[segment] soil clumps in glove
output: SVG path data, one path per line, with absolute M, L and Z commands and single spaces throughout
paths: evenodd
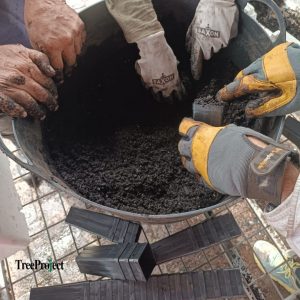
M 216 100 L 214 95 L 207 94 L 203 92 L 198 94 L 198 98 L 194 100 L 195 105 L 196 104 L 200 104 L 204 107 L 209 107 L 210 105 L 217 106 L 223 106 L 225 105 L 221 102 L 217 100 Z
M 255 119 L 250 119 L 245 116 L 245 108 L 249 100 L 256 99 L 258 95 L 248 95 L 227 103 L 219 101 L 215 97 L 216 92 L 221 88 L 219 80 L 215 79 L 212 79 L 209 84 L 205 86 L 197 93 L 197 97 L 194 101 L 195 104 L 199 104 L 203 106 L 207 109 L 211 106 L 213 107 L 220 106 L 224 106 L 223 113 L 223 123 L 217 125 L 219 126 L 231 124 L 235 124 L 241 126 L 253 128 L 254 127 Z M 232 66 L 230 66 L 230 70 L 233 70 L 235 68 Z M 231 73 L 235 75 L 235 72 Z
M 138 54 L 133 45 L 126 45 L 124 50 L 111 48 L 111 42 L 98 48 L 90 48 L 84 58 L 79 61 L 78 66 L 70 78 L 66 78 L 64 85 L 60 89 L 60 109 L 55 113 L 50 113 L 44 122 L 43 137 L 48 148 L 51 167 L 70 187 L 81 195 L 96 203 L 118 209 L 137 213 L 162 214 L 185 212 L 210 206 L 220 202 L 222 196 L 208 189 L 182 166 L 178 150 L 179 135 L 178 127 L 183 117 L 192 116 L 192 102 L 201 87 L 190 87 L 189 100 L 170 105 L 154 101 L 150 92 L 143 87 L 133 67 Z M 213 95 L 236 75 L 237 71 L 227 66 L 228 62 L 221 68 L 217 58 L 205 66 L 205 76 L 201 84 L 202 88 L 209 85 L 212 79 L 216 79 L 209 92 L 204 89 L 204 93 Z M 189 67 L 189 56 L 185 61 L 181 59 L 180 69 L 184 64 Z

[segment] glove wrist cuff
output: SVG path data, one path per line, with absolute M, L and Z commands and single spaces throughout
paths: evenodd
M 143 38 L 156 33 L 162 31 L 163 29 L 159 21 L 158 21 L 156 13 L 154 9 L 151 1 L 147 1 L 139 0 L 135 1 L 129 0 L 106 0 L 105 2 L 108 9 L 110 13 L 121 27 L 126 39 L 128 43 L 135 43 Z
M 283 185 L 283 179 L 287 163 L 290 161 L 290 157 L 291 151 L 279 145 L 269 145 L 258 153 L 255 157 L 251 162 L 249 168 L 247 181 L 247 197 L 259 200 L 265 200 L 274 204 L 278 206 L 281 202 L 281 197 Z
M 159 32 L 149 35 L 140 39 L 136 42 L 140 51 L 144 52 L 145 51 L 149 52 L 150 51 L 155 53 L 157 50 L 157 48 L 159 48 L 163 47 L 167 45 L 167 42 L 164 35 L 164 31 L 159 31 Z

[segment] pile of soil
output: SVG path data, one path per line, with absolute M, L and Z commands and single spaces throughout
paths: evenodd
M 134 69 L 134 64 L 137 57 L 137 51 L 126 44 L 126 49 L 118 50 L 114 60 L 108 59 L 114 56 L 110 41 L 105 52 L 105 44 L 100 48 L 90 48 L 84 59 L 80 60 L 78 69 L 74 71 L 72 77 L 67 79 L 59 92 L 61 101 L 59 111 L 48 116 L 44 124 L 43 136 L 48 149 L 50 159 L 49 163 L 55 173 L 59 176 L 73 189 L 83 196 L 99 204 L 136 213 L 161 214 L 184 212 L 211 206 L 221 201 L 223 196 L 208 189 L 193 175 L 182 167 L 177 146 L 179 141 L 178 126 L 183 117 L 192 116 L 192 102 L 196 95 L 206 96 L 208 88 L 213 95 L 226 83 L 230 82 L 237 72 L 229 62 L 218 61 L 218 56 L 211 62 L 205 65 L 205 76 L 195 89 L 190 86 L 186 100 L 172 105 L 154 102 L 150 92 L 143 87 Z M 181 73 L 185 71 L 184 62 L 189 65 L 188 58 L 180 64 Z M 220 73 L 220 63 L 224 66 Z M 213 75 L 218 74 L 212 81 Z
M 125 127 L 115 128 L 111 135 L 103 136 L 95 143 L 88 143 L 84 144 L 76 142 L 71 145 L 65 144 L 63 154 L 59 148 L 52 149 L 52 155 L 59 172 L 64 179 L 82 195 L 89 199 L 98 203 L 128 211 L 156 214 L 161 213 L 183 212 L 210 205 L 218 202 L 219 197 L 199 183 L 195 176 L 191 175 L 183 168 L 178 154 L 177 145 L 179 139 L 176 126 L 160 123 L 155 126 L 143 124 L 130 125 Z
M 287 31 L 298 39 L 300 40 L 300 11 L 290 9 L 285 7 L 285 0 L 274 0 L 280 8 L 285 18 Z M 278 29 L 278 23 L 275 14 L 265 5 L 254 1 L 250 3 L 255 7 L 257 14 L 257 18 L 259 22 L 269 29 L 274 32 Z
M 195 104 L 202 104 L 200 105 L 204 107 L 208 106 L 208 107 L 212 105 L 215 106 L 223 106 L 223 104 L 219 101 L 212 95 L 203 95 L 205 96 L 198 95 L 198 99 L 197 97 L 194 101 Z

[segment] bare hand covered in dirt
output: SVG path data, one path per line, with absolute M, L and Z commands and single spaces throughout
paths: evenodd
M 151 89 L 155 98 L 159 101 L 166 99 L 166 101 L 172 102 L 177 99 L 180 100 L 183 98 L 185 91 L 184 87 L 180 79 L 177 67 L 178 62 L 172 50 L 165 39 L 164 32 L 162 31 L 137 41 L 137 44 L 140 51 L 140 58 L 136 63 L 136 68 L 137 72 L 141 77 L 143 82 L 146 87 Z
M 76 63 L 76 58 L 81 52 L 82 47 L 86 37 L 84 24 L 76 12 L 71 8 L 62 0 L 49 0 L 45 1 L 25 0 L 25 10 L 24 14 L 27 31 L 33 48 L 46 54 L 49 58 L 52 66 L 57 72 L 57 81 L 63 81 L 63 69 L 70 70 Z
M 239 12 L 234 0 L 201 0 L 197 7 L 193 20 L 189 27 L 186 37 L 186 45 L 187 49 L 191 54 L 191 68 L 192 74 L 195 80 L 199 80 L 202 73 L 202 69 L 203 59 L 208 60 L 212 57 L 213 54 L 219 52 L 220 49 L 226 47 L 231 39 L 237 36 L 238 30 L 238 22 Z
M 260 200 L 266 200 L 275 204 L 279 204 L 281 200 L 283 178 L 288 155 L 289 156 L 291 151 L 270 138 L 248 128 L 240 127 L 234 125 L 230 125 L 223 127 L 214 127 L 202 122 L 198 122 L 188 118 L 184 118 L 179 127 L 179 132 L 182 137 L 178 147 L 184 167 L 190 172 L 201 176 L 204 182 L 212 189 L 224 194 L 235 196 L 247 197 Z M 261 148 L 249 141 L 249 136 L 258 139 L 266 144 L 265 148 Z
M 49 60 L 46 55 L 35 50 L 28 49 L 20 45 L 5 45 L 0 47 L 0 110 L 13 117 L 25 117 L 28 115 L 40 119 L 45 118 L 45 112 L 40 105 L 42 104 L 50 110 L 54 111 L 58 109 L 57 98 L 57 90 L 55 84 L 51 78 L 55 75 L 55 71 L 51 66 Z
M 250 117 L 279 116 L 291 113 L 300 110 L 300 46 L 294 43 L 284 43 L 277 46 L 265 55 L 254 62 L 238 74 L 233 82 L 229 84 L 220 90 L 217 95 L 218 99 L 224 101 L 230 101 L 248 94 L 258 94 L 257 98 L 248 102 L 245 109 L 246 116 Z

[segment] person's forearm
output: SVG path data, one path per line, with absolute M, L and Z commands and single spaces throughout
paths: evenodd
M 54 3 L 66 3 L 66 1 L 64 0 L 47 0 L 43 1 L 35 0 L 25 0 L 25 3 L 30 3 L 34 4 L 38 3 L 40 5 L 46 5 Z
M 269 212 L 264 213 L 264 217 L 267 223 L 279 232 L 283 236 L 285 237 L 287 242 L 291 248 L 300 257 L 300 242 L 299 238 L 300 234 L 300 207 L 299 203 L 300 197 L 300 179 L 299 172 L 290 162 L 287 166 L 283 182 L 282 203 L 276 208 Z
M 286 200 L 287 197 L 293 192 L 297 179 L 299 175 L 299 171 L 290 161 L 287 165 L 284 176 L 283 181 L 283 186 L 281 200 L 282 201 Z
M 161 31 L 164 31 L 158 19 L 151 0 L 106 0 L 105 2 L 110 13 L 115 19 L 121 27 L 126 39 L 128 43 L 134 43 L 144 38 Z
M 30 20 L 26 20 L 27 13 L 30 11 L 34 12 L 32 15 L 38 14 L 39 12 L 43 12 L 48 9 L 56 5 L 63 5 L 61 4 L 67 5 L 65 0 L 47 0 L 43 1 L 35 0 L 24 0 L 24 9 L 25 21 L 27 21 L 27 24 L 26 24 L 28 27 L 28 22 L 30 22 Z

